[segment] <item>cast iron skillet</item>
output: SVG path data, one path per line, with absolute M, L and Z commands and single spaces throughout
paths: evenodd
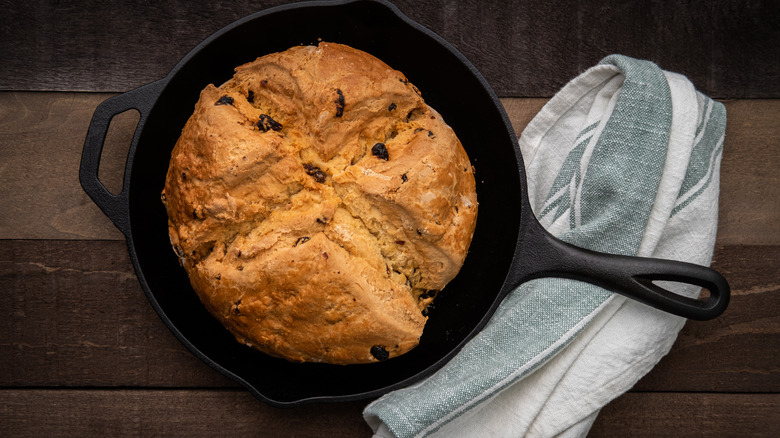
M 524 167 L 514 132 L 498 98 L 471 63 L 443 39 L 403 15 L 398 9 L 384 1 L 360 0 L 298 3 L 270 9 L 241 19 L 215 33 L 191 51 L 162 79 L 107 100 L 96 109 L 85 142 L 79 177 L 84 190 L 123 233 L 139 280 L 153 308 L 178 339 L 203 361 L 246 387 L 257 397 L 275 406 L 289 406 L 307 402 L 347 400 L 373 397 L 408 385 L 431 374 L 455 355 L 462 345 L 482 328 L 504 297 L 521 283 L 534 278 L 556 276 L 587 281 L 677 315 L 700 320 L 714 318 L 725 310 L 730 296 L 727 280 L 709 268 L 685 263 L 602 254 L 573 247 L 549 235 L 535 219 L 526 193 Z M 202 90 L 208 83 L 221 84 L 232 76 L 233 68 L 260 56 L 301 44 L 315 44 L 320 40 L 347 44 L 369 52 L 405 74 L 422 92 L 424 97 L 456 131 L 476 168 L 479 211 L 477 229 L 464 267 L 436 301 L 419 346 L 407 354 L 382 363 L 359 365 L 298 364 L 276 359 L 239 344 L 201 305 L 169 244 L 166 213 L 159 199 L 172 149 Z M 122 191 L 112 195 L 98 179 L 98 168 L 105 135 L 112 117 L 131 108 L 140 111 L 140 119 L 129 150 Z M 708 300 L 685 299 L 652 284 L 655 279 L 690 283 L 710 290 Z

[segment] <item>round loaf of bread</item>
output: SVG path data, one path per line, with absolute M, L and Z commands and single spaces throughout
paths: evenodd
M 461 143 L 442 117 L 425 103 L 418 90 L 402 74 L 371 55 L 347 46 L 324 42 L 316 46 L 300 46 L 266 56 L 236 68 L 234 77 L 219 87 L 207 85 L 174 148 L 162 197 L 168 213 L 170 241 L 203 304 L 241 342 L 271 355 L 291 360 L 343 364 L 378 362 L 405 353 L 418 344 L 427 318 L 425 309 L 462 266 L 476 226 L 477 202 L 473 169 Z

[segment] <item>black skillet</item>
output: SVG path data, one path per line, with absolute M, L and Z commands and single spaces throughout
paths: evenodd
M 123 233 L 139 280 L 153 308 L 178 339 L 203 361 L 246 387 L 257 397 L 275 406 L 290 406 L 308 402 L 348 400 L 373 397 L 406 386 L 433 373 L 456 354 L 462 346 L 485 325 L 504 297 L 520 284 L 534 278 L 556 276 L 586 281 L 671 313 L 698 320 L 714 318 L 724 311 L 729 301 L 729 285 L 719 273 L 702 266 L 664 260 L 608 255 L 573 247 L 549 235 L 537 221 L 531 209 L 525 187 L 525 169 L 513 130 L 500 102 L 482 76 L 463 55 L 437 35 L 411 20 L 386 1 L 359 0 L 299 3 L 270 9 L 244 18 L 220 30 L 190 51 L 165 78 L 107 100 L 96 109 L 85 142 L 80 169 L 80 181 L 85 191 Z M 202 306 L 169 245 L 166 214 L 160 199 L 171 151 L 202 90 L 208 83 L 221 84 L 232 76 L 234 67 L 266 54 L 302 44 L 316 44 L 319 39 L 347 44 L 370 53 L 406 74 L 457 133 L 476 168 L 479 211 L 477 229 L 464 267 L 438 298 L 419 346 L 403 356 L 377 364 L 341 366 L 322 364 L 298 364 L 271 357 L 239 344 Z M 109 193 L 97 177 L 103 142 L 112 117 L 131 108 L 140 111 L 140 119 L 129 150 L 121 194 Z M 710 290 L 707 300 L 686 299 L 651 283 L 657 279 L 693 284 Z

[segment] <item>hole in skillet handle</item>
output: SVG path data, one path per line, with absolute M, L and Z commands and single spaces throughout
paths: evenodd
M 715 318 L 724 312 L 730 300 L 730 287 L 726 279 L 718 272 L 708 267 L 685 262 L 652 258 L 607 254 L 580 248 L 558 239 L 545 230 L 532 215 L 525 214 L 524 225 L 515 255 L 516 267 L 512 274 L 512 284 L 518 285 L 532 279 L 546 277 L 557 277 L 573 279 L 590 283 L 622 295 L 663 311 L 690 319 L 703 321 Z M 706 289 L 699 299 L 691 298 L 678 294 L 662 286 L 667 282 L 681 283 Z
M 127 155 L 132 138 L 140 120 L 140 113 L 135 109 L 130 109 L 114 116 L 110 121 L 100 160 L 101 160 L 98 175 L 99 179 L 111 194 L 116 195 L 122 191 L 124 175 L 123 171 L 127 160 Z

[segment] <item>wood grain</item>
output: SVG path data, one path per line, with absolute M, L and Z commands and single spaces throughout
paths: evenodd
M 501 97 L 549 97 L 574 76 L 613 52 L 653 61 L 665 69 L 687 75 L 699 89 L 712 96 L 722 98 L 780 98 L 780 91 L 774 85 L 780 75 L 780 27 L 775 25 L 780 9 L 773 0 L 721 0 L 706 2 L 622 2 L 615 4 L 598 0 L 557 0 L 552 2 L 453 0 L 428 1 L 398 0 L 394 2 L 403 13 L 442 36 L 463 53 L 480 70 Z M 141 3 L 127 0 L 24 3 L 2 0 L 4 19 L 0 27 L 0 90 L 126 91 L 164 76 L 189 51 L 214 32 L 240 18 L 288 1 L 283 0 L 202 2 L 161 1 Z
M 26 390 L 0 389 L 0 419 L 5 437 L 30 436 L 64 437 L 79 436 L 166 436 L 199 437 L 227 436 L 320 437 L 371 437 L 371 431 L 362 420 L 361 412 L 364 404 L 359 402 L 325 405 L 314 405 L 284 410 L 275 409 L 258 402 L 245 392 L 226 390 Z M 780 418 L 777 414 L 780 398 L 779 394 L 688 394 L 628 393 L 605 407 L 590 430 L 589 437 L 774 437 L 780 428 Z
M 303 438 L 308 437 L 371 437 L 371 431 L 360 415 L 365 403 L 358 402 L 311 405 L 290 409 L 276 409 L 261 403 L 246 392 L 230 390 L 11 390 L 0 390 L 0 425 L 3 437 L 31 436 L 40 437 L 126 436 L 203 437 L 243 437 L 250 436 Z
M 780 123 L 780 99 L 774 100 L 747 100 L 725 101 L 727 116 L 726 136 L 721 169 L 718 242 L 725 245 L 748 244 L 780 244 L 780 171 Z
M 0 239 L 123 239 L 121 234 L 83 192 L 78 181 L 78 166 L 84 139 L 95 107 L 113 94 L 0 92 L 0 191 Z M 728 115 L 725 150 L 721 167 L 721 192 L 718 243 L 728 245 L 749 244 L 779 245 L 780 239 L 780 174 L 772 170 L 780 167 L 780 100 L 726 100 Z M 138 119 L 137 112 L 128 112 L 115 117 L 105 144 L 100 170 L 101 181 L 116 192 L 121 186 L 127 150 Z M 518 136 L 548 99 L 502 99 L 503 103 Z
M 716 394 L 684 393 L 627 393 L 603 408 L 588 434 L 588 438 L 609 437 L 673 437 L 677 438 L 694 437 L 700 438 L 705 437 L 719 438 L 724 437 L 776 437 L 780 427 L 780 417 L 777 410 L 780 405 L 780 394 Z
M 234 385 L 190 354 L 163 325 L 148 303 L 135 277 L 124 243 L 116 241 L 62 241 L 0 240 L 0 281 L 15 293 L 0 295 L 0 308 L 6 309 L 8 317 L 0 322 L 0 387 L 40 386 L 155 387 L 221 387 Z M 733 288 L 733 300 L 727 312 L 716 320 L 705 322 L 688 321 L 671 353 L 637 386 L 643 390 L 728 391 L 779 392 L 780 386 L 780 302 L 775 298 L 780 289 L 778 273 L 780 246 L 730 246 L 717 248 L 715 266 L 727 276 Z
M 0 280 L 11 293 L 0 294 L 0 307 L 6 310 L 7 317 L 0 320 L 0 363 L 2 386 L 128 386 L 167 387 L 190 386 L 201 387 L 232 386 L 231 382 L 200 361 L 178 342 L 157 316 L 147 300 L 136 278 L 124 243 L 119 241 L 51 241 L 47 240 L 13 241 L 0 241 Z
M 0 238 L 53 239 L 93 238 L 122 239 L 122 234 L 115 228 L 82 190 L 78 180 L 78 171 L 81 153 L 92 114 L 99 103 L 110 95 L 83 93 L 29 93 L 1 92 L 0 100 Z M 123 173 L 127 150 L 134 127 L 126 116 L 112 124 L 112 138 L 105 147 L 104 159 L 101 164 L 102 175 L 112 175 L 110 187 L 116 191 Z M 122 151 L 119 138 L 126 140 Z

